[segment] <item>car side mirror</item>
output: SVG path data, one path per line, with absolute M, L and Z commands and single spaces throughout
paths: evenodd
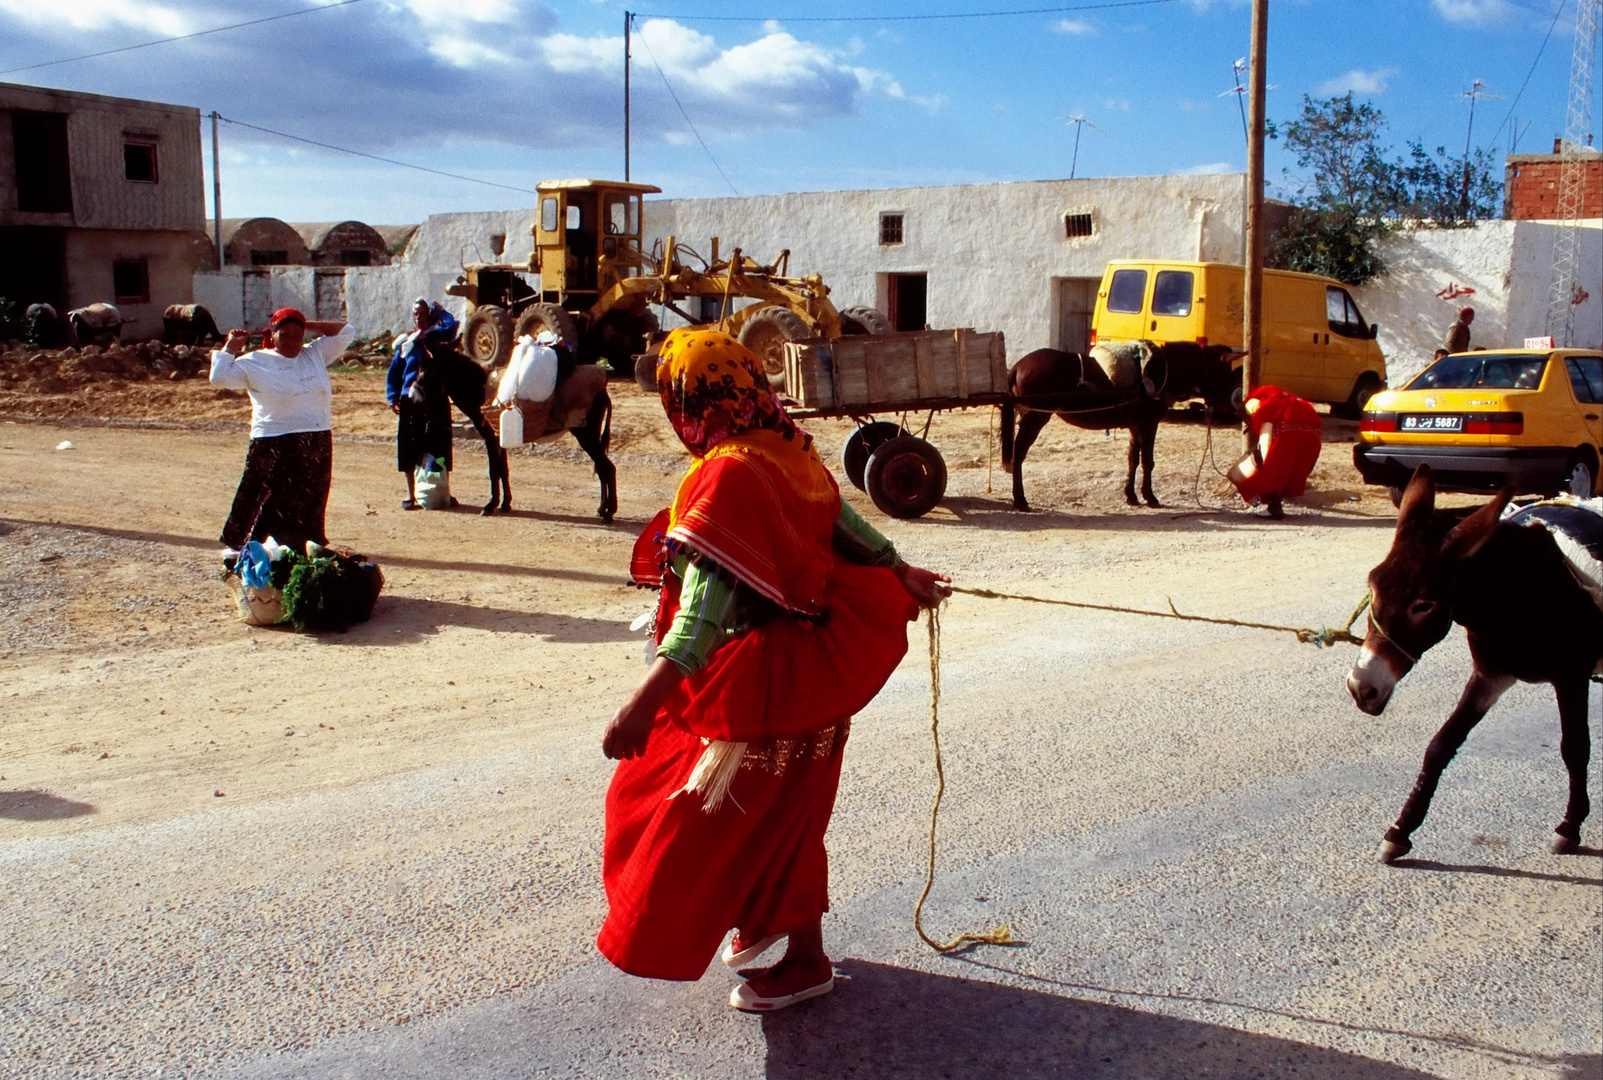
M 1369 336 L 1372 340 L 1378 337 L 1378 323 L 1372 323 L 1369 327 Z

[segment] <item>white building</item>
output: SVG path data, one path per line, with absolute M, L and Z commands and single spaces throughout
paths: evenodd
M 1126 258 L 1243 262 L 1246 177 L 1231 174 L 1068 180 L 650 201 L 643 208 L 647 249 L 667 236 L 709 259 L 714 236 L 724 257 L 737 247 L 764 264 L 788 250 L 790 275 L 821 274 L 838 307 L 874 306 L 903 326 L 1005 331 L 1010 360 L 1045 345 L 1081 352 L 1085 346 L 1098 283 L 1108 260 Z M 1475 345 L 1507 346 L 1544 333 L 1554 224 L 1540 221 L 1491 221 L 1467 229 L 1404 229 L 1381 241 L 1389 272 L 1354 291 L 1367 319 L 1378 324 L 1394 386 L 1426 364 L 1461 306 L 1476 306 Z M 239 268 L 196 276 L 196 299 L 212 308 L 222 326 L 254 324 L 277 306 L 294 305 L 319 318 L 348 318 L 363 335 L 407 328 L 413 298 L 426 295 L 461 313 L 463 302 L 444 293 L 466 262 L 526 262 L 532 249 L 535 211 L 525 210 L 433 215 L 417 229 L 403 255 L 392 266 Z M 1583 232 L 1581 283 L 1590 296 L 1575 311 L 1576 344 L 1603 342 L 1603 222 L 1593 219 Z

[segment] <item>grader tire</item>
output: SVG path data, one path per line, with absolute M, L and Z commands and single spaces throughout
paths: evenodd
M 848 308 L 840 312 L 843 335 L 884 335 L 894 333 L 894 328 L 886 315 L 874 308 L 861 306 Z
M 577 345 L 577 330 L 572 314 L 556 304 L 541 302 L 529 306 L 518 316 L 513 341 L 519 339 L 525 335 L 536 336 L 544 330 L 550 330 L 562 341 L 573 347 Z
M 765 372 L 772 382 L 782 380 L 784 372 L 784 344 L 788 341 L 804 340 L 813 336 L 813 332 L 802 317 L 790 309 L 775 305 L 762 308 L 746 321 L 739 334 L 739 341 L 758 356 L 762 360 Z
M 487 370 L 504 365 L 510 357 L 514 339 L 511 318 L 504 309 L 495 305 L 480 305 L 468 317 L 462 332 L 463 347 L 468 356 Z

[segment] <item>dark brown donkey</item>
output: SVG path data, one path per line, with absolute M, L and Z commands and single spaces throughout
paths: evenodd
M 1499 520 L 1513 493 L 1509 488 L 1469 515 L 1434 509 L 1435 486 L 1429 466 L 1421 465 L 1403 495 L 1393 545 L 1386 559 L 1368 575 L 1372 598 L 1369 626 L 1360 655 L 1346 681 L 1358 708 L 1371 715 L 1382 714 L 1395 687 L 1424 652 L 1443 639 L 1455 621 L 1466 628 L 1474 670 L 1455 709 L 1428 745 L 1421 770 L 1395 825 L 1386 832 L 1379 855 L 1387 863 L 1411 851 L 1411 834 L 1423 823 L 1441 774 L 1473 729 L 1514 682 L 1551 683 L 1557 697 L 1561 730 L 1560 751 L 1569 776 L 1569 801 L 1552 850 L 1569 854 L 1579 847 L 1581 825 L 1590 812 L 1585 780 L 1589 758 L 1588 681 L 1603 660 L 1603 614 L 1571 573 L 1551 532 Z
M 1054 414 L 1073 426 L 1090 429 L 1126 428 L 1130 433 L 1125 496 L 1130 506 L 1139 506 L 1135 482 L 1138 463 L 1143 472 L 1140 494 L 1149 508 L 1162 506 L 1152 490 L 1153 448 L 1160 421 L 1175 402 L 1201 396 L 1214 409 L 1227 407 L 1235 380 L 1227 359 L 1232 350 L 1224 346 L 1201 346 L 1187 341 L 1160 345 L 1144 341 L 1149 357 L 1142 368 L 1145 381 L 1127 390 L 1116 389 L 1096 361 L 1083 355 L 1044 348 L 1025 355 L 1008 372 L 1008 396 L 1001 413 L 1002 468 L 1013 475 L 1013 505 L 1020 510 L 1031 509 L 1024 494 L 1023 463 L 1031 446 Z

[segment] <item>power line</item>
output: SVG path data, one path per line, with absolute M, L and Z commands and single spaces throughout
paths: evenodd
M 1553 12 L 1553 19 L 1529 71 L 1503 120 L 1493 134 L 1492 138 L 1493 142 L 1499 137 L 1504 126 L 1508 124 L 1544 53 L 1546 47 L 1563 12 L 1568 0 L 1561 0 L 1556 11 Z
M 335 0 L 335 2 L 296 10 L 289 12 L 176 36 L 85 54 L 32 64 L 0 71 L 1 76 L 72 62 L 118 54 L 148 47 L 192 39 L 231 30 L 269 23 L 302 15 L 330 10 L 362 2 L 364 0 Z
M 643 30 L 639 38 L 660 75 L 664 84 L 683 117 L 705 152 L 736 197 L 741 195 L 714 155 L 690 118 L 668 79 L 662 67 L 656 59 Z
M 309 145 L 439 176 L 527 194 L 539 194 L 536 190 L 517 187 L 426 167 L 310 139 L 218 115 L 218 119 L 226 123 Z
M 938 21 L 1008 17 L 1145 7 L 1182 2 L 1184 0 L 1118 0 L 1113 2 L 1039 8 L 957 13 L 849 16 L 730 16 L 642 12 L 636 15 L 684 21 L 760 23 L 771 21 L 787 23 L 848 23 Z

